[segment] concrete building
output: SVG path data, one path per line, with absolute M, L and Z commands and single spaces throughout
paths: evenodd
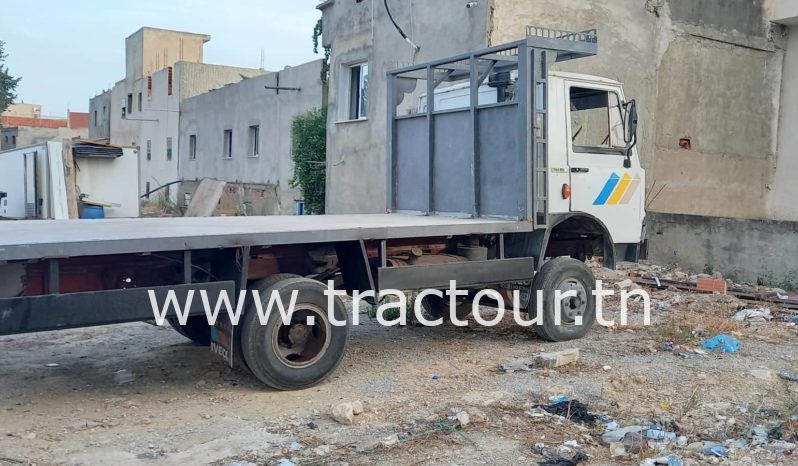
M 99 139 L 110 140 L 110 120 L 111 97 L 112 91 L 109 89 L 101 93 L 90 99 L 89 110 L 90 121 L 89 126 L 89 138 L 94 139 Z
M 527 24 L 575 31 L 598 28 L 599 56 L 556 65 L 555 69 L 587 73 L 624 81 L 627 95 L 637 99 L 640 112 L 640 151 L 649 184 L 649 230 L 652 254 L 659 260 L 701 262 L 740 271 L 747 258 L 735 247 L 719 255 L 704 245 L 723 233 L 722 228 L 707 232 L 689 249 L 677 237 L 667 238 L 660 224 L 686 232 L 713 219 L 735 218 L 750 221 L 798 221 L 798 186 L 793 180 L 798 165 L 795 105 L 797 90 L 798 34 L 788 34 L 796 3 L 791 0 L 510 0 L 388 2 L 395 20 L 418 49 L 405 41 L 390 20 L 383 3 L 328 0 L 318 6 L 323 15 L 323 45 L 331 47 L 327 175 L 327 211 L 333 213 L 385 211 L 386 70 L 523 38 Z M 782 259 L 771 269 L 781 276 L 796 268 Z M 773 236 L 771 244 L 796 239 L 794 234 L 790 237 Z M 748 278 L 763 272 L 752 267 Z
M 88 113 L 68 112 L 67 117 L 54 117 L 42 116 L 42 106 L 37 104 L 16 103 L 9 106 L 7 110 L 0 115 L 0 150 L 6 150 L 33 145 L 49 141 L 56 141 L 60 142 L 77 137 L 87 137 L 89 132 L 88 123 L 89 117 Z
M 184 100 L 181 104 L 179 131 L 179 176 L 182 180 L 179 199 L 187 203 L 202 178 L 210 178 L 227 182 L 220 209 L 230 214 L 265 215 L 293 214 L 296 202 L 301 198 L 299 190 L 289 187 L 289 180 L 293 175 L 291 125 L 295 116 L 323 106 L 323 87 L 321 81 L 322 59 L 307 63 L 248 79 Z
M 19 103 L 12 103 L 2 114 L 2 116 L 15 117 L 38 118 L 42 118 L 42 106 L 39 104 L 33 104 L 21 102 Z
M 178 180 L 178 145 L 181 104 L 186 99 L 243 79 L 263 74 L 263 70 L 207 64 L 203 63 L 203 47 L 211 38 L 207 35 L 144 27 L 126 39 L 126 76 L 110 89 L 91 99 L 89 106 L 92 120 L 90 137 L 109 139 L 112 144 L 138 147 L 140 152 L 140 192 L 144 194 L 158 187 Z M 173 187 L 162 190 L 172 200 L 177 200 L 177 190 Z

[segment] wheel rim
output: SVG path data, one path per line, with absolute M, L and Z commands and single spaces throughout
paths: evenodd
M 576 316 L 584 317 L 587 310 L 588 302 L 588 293 L 586 288 L 579 280 L 572 278 L 567 278 L 562 281 L 557 288 L 560 292 L 575 291 L 576 297 L 569 296 L 561 299 L 561 317 L 562 323 L 572 325 L 576 324 Z
M 297 304 L 291 316 L 291 321 L 289 325 L 283 324 L 281 315 L 279 324 L 274 327 L 272 338 L 273 350 L 282 364 L 292 368 L 302 368 L 307 367 L 315 363 L 324 356 L 329 346 L 331 338 L 331 326 L 323 310 L 317 306 L 309 304 Z M 308 325 L 308 317 L 313 317 L 313 325 Z

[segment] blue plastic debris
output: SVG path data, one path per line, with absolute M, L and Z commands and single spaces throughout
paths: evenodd
M 717 445 L 712 447 L 705 450 L 704 453 L 707 455 L 713 455 L 719 457 L 726 457 L 728 454 L 728 449 L 722 445 Z
M 441 378 L 437 375 L 433 375 L 432 378 L 432 380 L 436 380 L 436 381 L 440 379 Z
M 702 348 L 708 350 L 715 350 L 719 349 L 726 353 L 731 353 L 736 351 L 739 349 L 740 343 L 735 337 L 727 334 L 720 334 L 702 342 Z
M 666 351 L 673 351 L 675 347 L 675 344 L 672 342 L 667 342 L 663 345 L 663 349 Z
M 683 466 L 684 464 L 682 458 L 674 456 L 670 456 L 666 458 L 668 459 L 667 465 L 670 466 Z
M 672 442 L 676 440 L 677 434 L 673 432 L 669 432 L 661 429 L 647 429 L 645 432 L 645 436 L 650 439 L 661 441 Z
M 560 395 L 556 396 L 550 397 L 550 400 L 552 404 L 556 404 L 570 401 L 569 397 L 565 395 Z
M 599 417 L 599 421 L 604 424 L 606 431 L 613 431 L 619 428 L 619 424 L 614 420 L 612 418 L 606 417 Z

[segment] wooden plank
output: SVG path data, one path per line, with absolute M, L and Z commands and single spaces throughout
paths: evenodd
M 63 161 L 66 184 L 66 189 L 68 216 L 69 219 L 75 219 L 79 218 L 78 209 L 77 186 L 76 177 L 76 168 L 72 154 L 72 145 L 71 141 L 66 141 L 63 146 Z
M 57 142 L 48 142 L 47 146 L 48 168 L 50 184 L 50 204 L 52 209 L 51 214 L 53 219 L 60 220 L 64 220 L 69 219 L 66 182 L 62 144 Z

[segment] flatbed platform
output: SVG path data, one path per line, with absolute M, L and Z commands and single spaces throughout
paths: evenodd
M 244 246 L 303 244 L 345 241 L 480 234 L 499 234 L 531 231 L 533 227 L 530 222 L 503 220 L 471 219 L 403 214 L 352 214 L 345 215 L 176 218 L 151 218 L 84 220 L 36 220 L 0 222 L 0 261 L 29 260 L 83 256 L 239 247 Z

